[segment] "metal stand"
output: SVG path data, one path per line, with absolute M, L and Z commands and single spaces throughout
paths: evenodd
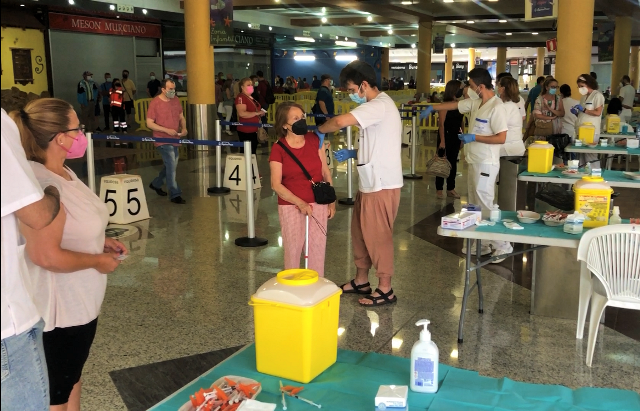
M 223 187 L 222 180 L 222 175 L 221 164 L 222 160 L 221 151 L 221 146 L 217 145 L 215 149 L 216 155 L 216 185 L 207 189 L 208 194 L 226 194 L 230 193 L 230 188 Z M 215 137 L 216 141 L 221 141 L 221 127 L 220 120 L 215 120 Z
M 252 175 L 252 166 L 251 141 L 245 141 L 244 144 L 245 172 L 247 202 L 246 200 L 247 208 L 247 220 L 248 236 L 235 239 L 235 244 L 242 247 L 257 247 L 267 245 L 269 240 L 255 237 L 254 209 Z
M 91 190 L 96 194 L 95 174 L 94 151 L 92 136 L 92 132 L 87 132 L 86 135 L 87 139 L 87 143 L 88 143 L 86 152 L 87 160 L 87 173 L 88 185 Z
M 354 159 L 347 159 L 347 193 L 348 197 L 338 200 L 339 204 L 348 205 L 354 205 L 353 193 L 352 174 L 353 163 Z M 347 141 L 347 147 L 350 151 L 353 149 L 352 140 L 352 131 L 351 127 L 347 127 L 346 131 Z
M 424 177 L 416 174 L 416 158 L 417 140 L 417 136 L 416 132 L 417 130 L 417 117 L 415 111 L 412 114 L 412 136 L 411 147 L 411 165 L 410 174 L 405 174 L 403 177 L 406 179 L 421 179 Z

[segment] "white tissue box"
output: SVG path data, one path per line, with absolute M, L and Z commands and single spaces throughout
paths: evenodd
M 395 411 L 400 408 L 404 408 L 407 406 L 408 386 L 385 385 L 381 385 L 375 398 L 375 404 L 376 408 L 382 410 L 391 408 Z
M 477 216 L 475 213 L 465 212 L 458 213 L 454 213 L 441 218 L 441 225 L 443 229 L 463 230 L 474 225 L 477 220 Z
M 627 139 L 627 148 L 635 148 L 635 149 L 639 148 L 640 144 L 640 140 L 632 138 L 628 138 L 630 139 Z

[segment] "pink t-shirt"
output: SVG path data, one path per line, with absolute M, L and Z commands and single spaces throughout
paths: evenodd
M 163 127 L 175 130 L 176 131 L 180 131 L 180 118 L 183 112 L 182 106 L 178 98 L 172 98 L 166 101 L 157 96 L 149 103 L 147 114 L 147 117 L 153 120 L 157 124 Z M 153 137 L 170 138 L 177 138 L 171 136 L 166 133 L 157 131 L 153 131 Z M 170 143 L 155 143 L 156 146 L 164 145 Z M 173 146 L 180 146 L 177 143 Z
M 49 331 L 57 327 L 62 328 L 87 324 L 98 317 L 106 290 L 107 276 L 94 269 L 87 269 L 69 273 L 55 273 L 34 265 L 27 256 L 27 264 L 34 283 L 34 301 L 45 322 L 45 331 Z M 66 218 L 61 244 L 62 249 L 90 254 L 98 254 L 103 252 L 105 239 L 105 230 L 108 223 L 109 213 L 107 207 L 71 170 L 66 169 L 73 181 L 69 181 L 45 168 L 41 163 L 29 162 L 36 178 L 42 186 L 50 185 L 52 180 L 59 189 L 61 201 L 65 208 Z

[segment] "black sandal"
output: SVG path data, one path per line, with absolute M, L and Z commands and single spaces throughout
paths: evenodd
M 346 283 L 340 286 L 342 290 L 343 294 L 358 294 L 362 295 L 367 294 L 371 294 L 371 290 L 370 283 L 368 282 L 364 284 L 358 285 L 356 285 L 355 280 L 352 279 L 349 283 Z M 347 284 L 351 285 L 352 289 L 348 290 L 343 289 Z M 368 289 L 369 290 L 364 290 L 364 289 Z
M 381 306 L 391 304 L 397 302 L 397 298 L 394 294 L 392 298 L 388 298 L 393 294 L 393 288 L 387 293 L 383 293 L 380 289 L 376 288 L 374 292 L 376 292 L 380 295 L 378 296 L 369 295 L 363 298 L 373 301 L 371 304 L 364 304 L 360 302 L 360 305 L 367 307 L 376 306 Z

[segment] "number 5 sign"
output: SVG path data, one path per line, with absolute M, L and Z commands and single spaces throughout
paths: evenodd
M 141 177 L 136 175 L 120 174 L 104 177 L 102 177 L 100 187 L 100 198 L 106 203 L 109 213 L 109 223 L 116 224 L 126 224 L 150 218 Z

